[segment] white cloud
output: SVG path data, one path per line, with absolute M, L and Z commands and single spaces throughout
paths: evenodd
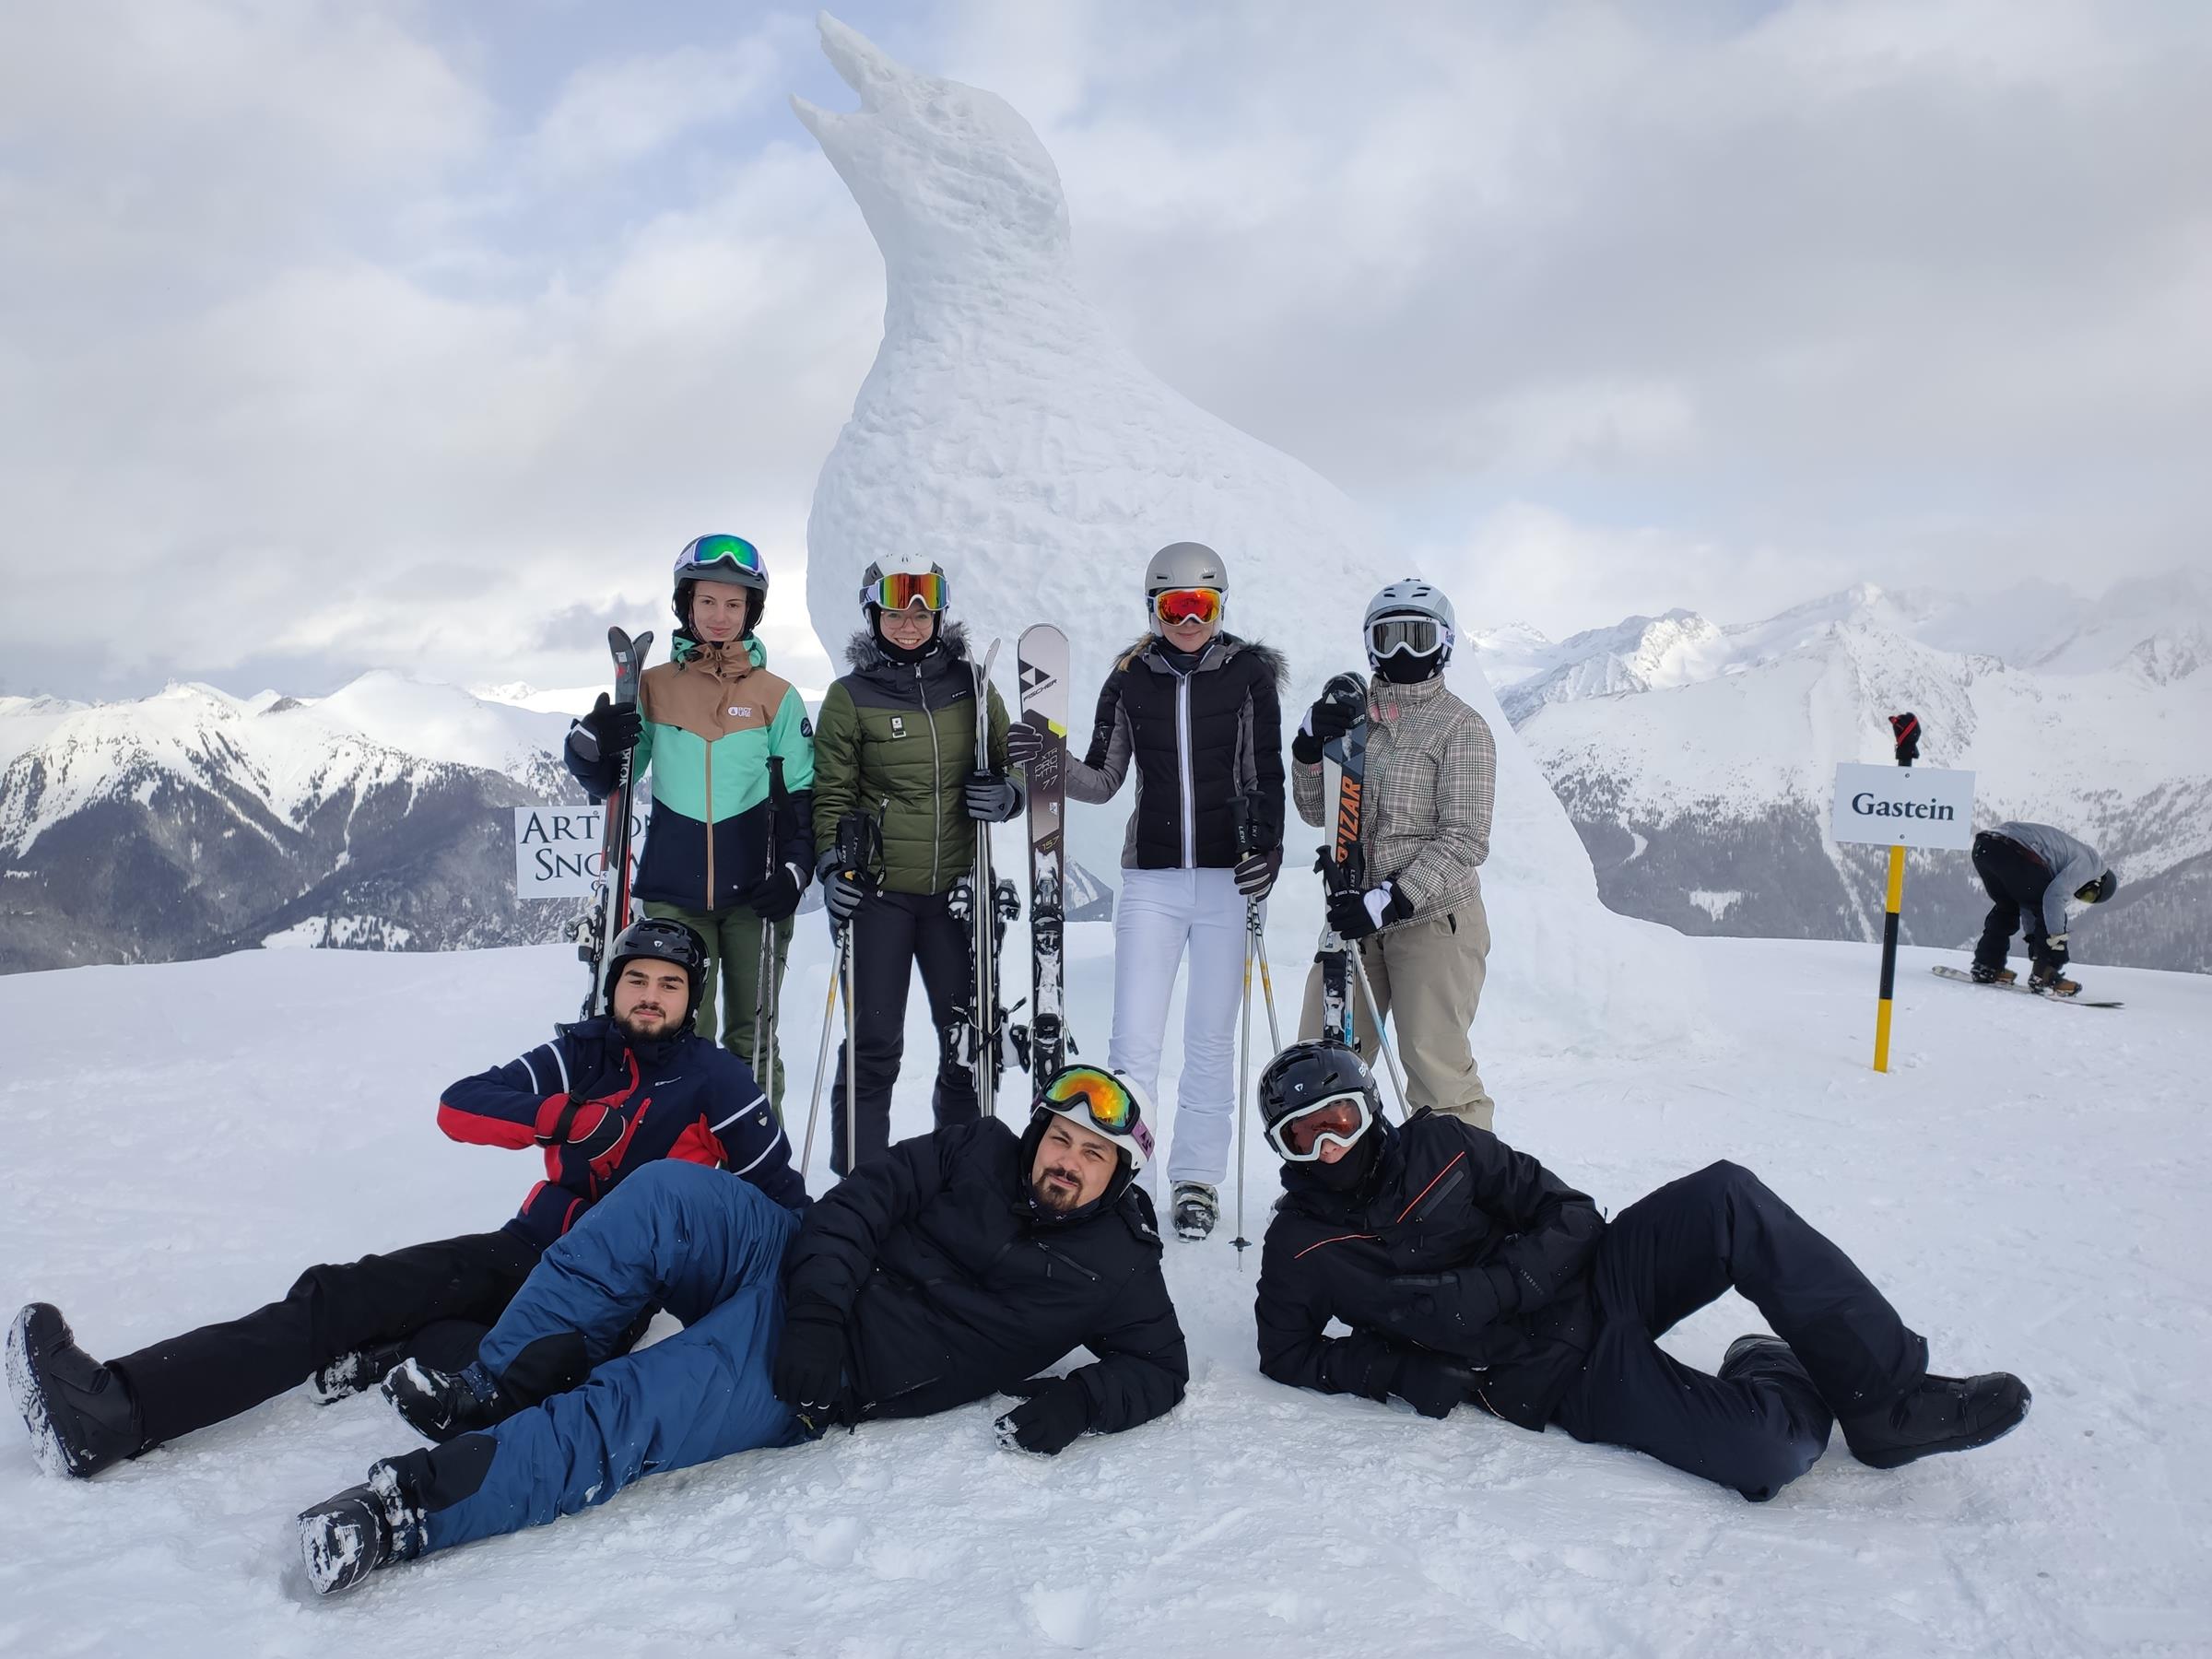
M 557 175 L 590 173 L 635 163 L 692 128 L 735 122 L 769 96 L 782 61 L 779 42 L 765 32 L 718 49 L 688 44 L 663 53 L 581 65 L 569 79 L 534 134 L 533 147 L 537 163 Z

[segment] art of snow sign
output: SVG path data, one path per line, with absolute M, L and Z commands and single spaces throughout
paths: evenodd
M 591 897 L 593 883 L 599 872 L 604 815 L 601 806 L 514 807 L 515 882 L 518 898 L 579 899 Z M 641 838 L 644 817 L 642 805 L 633 814 L 629 834 L 633 855 Z
M 1838 765 L 1831 813 L 1831 837 L 1835 841 L 1941 849 L 1969 850 L 1972 838 L 1973 772 L 1962 770 L 1845 763 Z

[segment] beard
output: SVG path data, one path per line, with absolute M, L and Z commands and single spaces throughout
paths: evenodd
M 642 1008 L 633 1007 L 624 1016 L 618 1018 L 617 1025 L 627 1036 L 642 1041 L 653 1041 L 674 1035 L 677 1028 L 676 1017 L 664 1009 Z
M 1074 1171 L 1047 1169 L 1032 1180 L 1030 1188 L 1032 1199 L 1040 1208 L 1064 1215 L 1078 1207 L 1082 1202 L 1080 1176 Z M 1050 1178 L 1055 1175 L 1064 1177 L 1069 1185 L 1055 1184 Z

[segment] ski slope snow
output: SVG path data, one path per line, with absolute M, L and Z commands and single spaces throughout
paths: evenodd
M 170 1654 L 474 1653 L 987 1654 L 1085 1650 L 1214 1659 L 1241 1655 L 2201 1653 L 2212 1626 L 2212 1427 L 2201 1383 L 2212 1363 L 2212 1161 L 2201 1080 L 2212 1071 L 2212 979 L 2100 969 L 2091 986 L 2130 1006 L 2090 1018 L 1936 980 L 1937 952 L 1905 951 L 1892 1073 L 1867 1069 L 1876 957 L 1865 946 L 1712 938 L 1686 942 L 1713 990 L 1703 1040 L 1540 1053 L 1478 1023 L 1501 1130 L 1612 1207 L 1723 1156 L 1752 1167 L 1850 1249 L 1930 1340 L 1938 1366 L 2017 1369 L 2037 1394 L 2027 1425 L 1994 1448 L 1880 1475 L 1831 1452 L 1775 1501 L 1759 1507 L 1634 1454 L 1521 1431 L 1468 1409 L 1435 1425 L 1404 1408 L 1283 1389 L 1257 1373 L 1251 1308 L 1256 1257 L 1170 1241 L 1167 1273 L 1192 1344 L 1191 1392 L 1166 1418 L 1043 1461 L 1000 1452 L 990 1427 L 1005 1400 L 653 1478 L 587 1514 L 384 1573 L 342 1601 L 316 1603 L 300 1573 L 290 1516 L 414 1441 L 375 1395 L 318 1409 L 303 1389 L 83 1484 L 41 1476 L 16 1425 L 0 1423 L 0 1650 Z M 580 969 L 558 946 L 472 953 L 250 952 L 202 962 L 20 974 L 0 981 L 1 1109 L 11 1133 L 0 1184 L 0 1306 L 54 1300 L 95 1352 L 111 1355 L 280 1294 L 309 1263 L 498 1224 L 533 1180 L 532 1159 L 442 1141 L 432 1119 L 444 1083 L 524 1048 L 574 1005 Z M 794 949 L 787 1045 L 802 1111 L 828 964 L 824 929 L 806 925 Z M 1112 985 L 1104 929 L 1072 930 L 1071 999 L 1079 1041 L 1100 1031 Z M 1707 1368 L 1758 1316 L 1732 1297 L 1678 1328 L 1669 1348 Z M 896 1134 L 925 1126 L 927 1079 L 910 1074 L 898 1093 Z M 1244 1225 L 1259 1236 L 1276 1173 L 1256 1147 Z M 1277 926 L 1277 962 L 1296 957 L 1304 933 Z

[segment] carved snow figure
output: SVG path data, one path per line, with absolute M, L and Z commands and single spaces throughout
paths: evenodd
M 1150 554 L 1171 541 L 1199 540 L 1222 553 L 1230 582 L 1225 627 L 1283 651 L 1293 672 L 1282 706 L 1292 723 L 1331 672 L 1365 666 L 1359 621 L 1370 594 L 1408 571 L 1342 492 L 1307 466 L 1197 407 L 1135 359 L 1074 281 L 1068 209 L 1054 163 L 1028 123 L 996 94 L 910 70 L 827 13 L 818 21 L 824 51 L 862 107 L 838 113 L 794 97 L 793 106 L 853 194 L 885 259 L 885 339 L 817 484 L 808 526 L 808 604 L 819 637 L 836 642 L 851 631 L 861 570 L 888 547 L 909 548 L 942 563 L 971 638 L 1012 642 L 1028 623 L 1050 619 L 1068 632 L 1072 651 L 1071 743 L 1079 755 L 1089 735 L 1089 701 L 1118 653 L 1146 631 L 1141 573 Z M 1586 850 L 1466 652 L 1449 671 L 1453 688 L 1489 721 L 1500 751 L 1496 814 L 1486 878 L 1496 959 L 1477 1044 L 1496 1043 L 1495 1019 L 1526 1018 L 1573 1041 L 1599 1022 L 1612 1037 L 1681 1030 L 1697 977 L 1674 935 L 1603 912 Z M 1081 863 L 1104 874 L 1119 854 L 1121 812 L 1077 812 L 1069 836 Z M 1284 880 L 1273 901 L 1277 928 L 1319 908 L 1318 882 L 1303 877 Z M 1286 872 L 1304 864 L 1310 830 L 1292 821 Z

